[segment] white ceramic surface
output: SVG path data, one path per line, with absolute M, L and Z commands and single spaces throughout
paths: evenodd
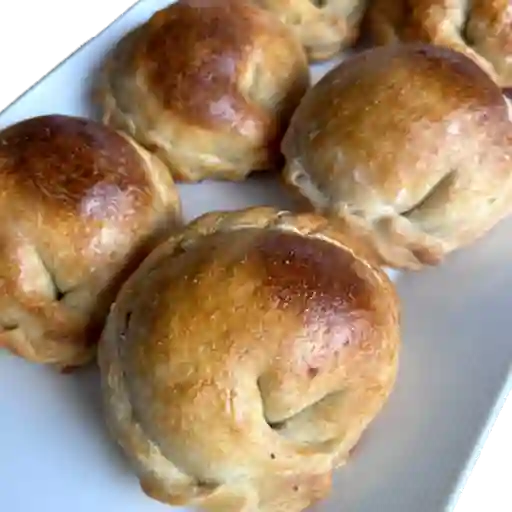
M 512 219 L 502 224 L 473 247 L 452 256 L 441 266 L 415 274 L 402 274 L 395 278 L 403 304 L 403 346 L 398 384 L 388 406 L 369 430 L 350 463 L 336 473 L 334 488 L 330 498 L 313 509 L 317 512 L 436 512 L 450 509 L 493 419 L 509 389 L 512 357 Z M 102 420 L 97 370 L 91 368 L 69 376 L 56 375 L 51 369 L 31 365 L 0 352 L 0 510 L 8 512 L 151 512 L 175 510 L 151 500 L 142 493 L 125 460 L 107 434 Z M 0 116 L 0 128 L 34 114 L 59 113 L 94 116 L 88 103 L 91 78 L 106 52 L 123 33 L 169 2 L 160 0 L 142 0 L 99 36 L 83 47 Z M 185 213 L 189 219 L 212 209 L 232 209 L 253 204 L 268 204 L 286 207 L 291 205 L 280 187 L 271 179 L 258 179 L 241 184 L 209 183 L 181 187 Z M 325 66 L 314 69 L 317 76 L 325 72 Z

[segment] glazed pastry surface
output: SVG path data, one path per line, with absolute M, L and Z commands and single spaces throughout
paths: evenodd
M 211 511 L 293 512 L 302 510 L 329 492 L 332 469 L 344 463 L 365 429 L 383 407 L 395 382 L 399 344 L 399 308 L 396 293 L 386 274 L 367 257 L 363 246 L 332 227 L 324 218 L 311 214 L 297 215 L 268 208 L 252 208 L 244 211 L 207 213 L 156 249 L 124 286 L 109 317 L 99 354 L 107 419 L 112 432 L 134 464 L 146 494 L 173 505 L 196 505 Z
M 67 366 L 81 365 L 94 357 L 96 343 L 105 317 L 122 280 L 147 254 L 161 231 L 179 222 L 181 209 L 178 196 L 172 180 L 163 166 L 144 150 L 127 138 L 93 121 L 68 116 L 52 115 L 25 120 L 0 132 L 0 328 L 0 345 L 32 361 Z
M 375 0 L 370 3 L 367 16 L 370 30 L 377 43 L 386 44 L 399 40 L 408 41 L 419 41 L 446 46 L 469 56 L 502 86 L 512 86 L 512 3 L 508 0 Z
M 502 92 L 489 76 L 465 55 L 446 48 L 415 43 L 408 45 L 389 45 L 368 50 L 344 62 L 321 79 L 308 93 L 295 113 L 282 146 L 287 163 L 284 173 L 288 183 L 316 209 L 339 220 L 348 229 L 366 238 L 379 254 L 384 264 L 399 268 L 418 268 L 441 261 L 446 254 L 479 238 L 511 211 L 511 126 L 509 106 Z
M 305 53 L 292 31 L 269 13 L 244 0 L 181 0 L 158 12 L 148 21 L 124 37 L 107 60 L 97 91 L 97 98 L 103 108 L 103 119 L 106 124 L 127 132 L 164 162 L 175 179 L 190 182 L 211 179 L 243 180 L 251 171 L 274 170 L 281 164 L 280 142 L 292 113 L 309 85 L 309 70 Z

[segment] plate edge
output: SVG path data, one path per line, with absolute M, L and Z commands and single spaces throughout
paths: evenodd
M 504 415 L 505 406 L 512 397 L 512 364 L 510 364 L 506 381 L 499 395 L 492 406 L 492 411 L 489 415 L 485 424 L 481 430 L 476 443 L 472 449 L 468 457 L 464 466 L 461 470 L 458 478 L 453 487 L 447 501 L 446 512 L 456 512 L 458 506 L 467 504 L 463 498 L 465 492 L 468 490 L 467 487 L 472 485 L 471 477 L 477 470 L 478 462 L 489 449 L 491 442 L 491 437 L 495 431 L 496 425 L 500 417 Z M 469 488 L 471 495 L 473 491 Z
M 113 24 L 120 20 L 123 16 L 143 0 L 124 0 L 119 7 L 114 7 L 111 14 L 105 16 L 102 23 L 97 23 L 95 32 L 80 32 L 80 39 L 76 39 L 71 42 L 71 48 L 64 48 L 64 55 L 57 55 L 55 64 L 48 64 L 48 71 L 37 71 L 33 73 L 31 80 L 25 80 L 22 88 L 16 89 L 16 96 L 7 96 L 7 103 L 0 103 L 0 116 L 6 112 L 22 98 L 27 93 L 32 91 L 42 83 L 45 78 L 46 78 L 62 64 L 85 48 L 90 43 L 105 30 L 110 28 Z

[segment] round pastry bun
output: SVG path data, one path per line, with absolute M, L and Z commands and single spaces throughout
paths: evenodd
M 394 287 L 384 272 L 365 257 L 365 249 L 316 214 L 294 214 L 260 206 L 239 211 L 209 213 L 196 220 L 183 231 L 158 247 L 123 286 L 106 324 L 99 355 L 107 420 L 112 432 L 136 468 L 145 493 L 159 500 L 173 505 L 197 505 L 211 511 L 297 512 L 329 493 L 331 470 L 344 462 L 360 436 L 385 403 L 396 379 L 399 345 L 399 308 Z
M 359 35 L 360 26 L 367 4 L 369 0 L 327 0 L 321 3 L 308 0 L 252 0 L 257 4 L 276 15 L 281 21 L 293 29 L 302 43 L 310 61 L 322 61 L 333 57 L 343 49 L 350 47 L 355 43 Z
M 479 65 L 496 81 L 502 86 L 512 86 L 512 4 L 507 0 L 446 0 L 373 0 L 369 5 L 366 17 L 370 34 L 377 44 L 387 44 L 401 40 L 405 42 L 419 41 L 449 47 L 467 55 Z
M 380 256 L 382 263 L 393 267 L 413 269 L 439 262 L 445 254 L 478 238 L 511 211 L 512 160 L 511 125 L 507 101 L 498 86 L 469 58 L 450 49 L 421 44 L 382 46 L 365 51 L 341 64 L 330 72 L 307 94 L 294 115 L 282 147 L 287 162 L 284 172 L 285 180 L 317 210 L 335 218 L 367 240 Z
M 172 179 L 164 167 L 148 153 L 123 135 L 119 134 L 96 122 L 70 116 L 48 115 L 23 121 L 0 131 L 0 339 L 0 345 L 29 360 L 64 367 L 83 365 L 93 358 L 104 321 L 122 279 L 145 257 L 164 234 L 164 230 L 179 222 L 180 204 Z
M 97 92 L 105 123 L 126 132 L 162 159 L 176 180 L 193 182 L 208 179 L 242 180 L 252 171 L 273 170 L 283 162 L 279 146 L 291 115 L 309 86 L 310 76 L 305 54 L 294 33 L 272 15 L 245 0 L 180 0 L 155 14 L 146 24 L 137 28 L 121 40 L 106 62 Z

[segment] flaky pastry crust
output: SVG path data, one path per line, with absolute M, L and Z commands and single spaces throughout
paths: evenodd
M 92 121 L 68 116 L 54 115 L 25 120 L 0 132 L 0 293 L 0 345 L 29 360 L 64 367 L 81 365 L 93 358 L 104 320 L 121 281 L 148 253 L 164 230 L 179 222 L 180 202 L 172 180 L 163 165 L 128 138 Z
M 477 239 L 511 211 L 512 162 L 511 125 L 508 103 L 497 85 L 470 58 L 447 48 L 420 44 L 384 46 L 368 50 L 347 60 L 329 73 L 307 94 L 296 111 L 283 142 L 283 151 L 287 162 L 284 172 L 286 181 L 316 209 L 334 218 L 367 240 L 380 256 L 383 263 L 393 267 L 414 269 L 441 261 L 446 254 Z
M 512 3 L 506 0 L 373 0 L 368 8 L 367 17 L 369 29 L 377 43 L 386 44 L 400 40 L 408 42 L 419 41 L 446 46 L 463 53 L 470 57 L 503 87 L 512 86 Z
M 333 57 L 342 50 L 351 46 L 355 43 L 359 35 L 360 25 L 369 0 L 329 0 L 321 2 L 317 0 L 252 0 L 257 4 L 273 13 L 284 23 L 293 29 L 302 43 L 310 61 L 322 61 Z
M 262 207 L 233 212 L 217 212 L 204 215 L 155 250 L 124 285 L 111 312 L 100 347 L 100 364 L 107 421 L 113 434 L 134 464 L 146 494 L 172 505 L 192 505 L 218 512 L 293 512 L 302 510 L 329 492 L 332 469 L 344 463 L 361 434 L 387 401 L 396 377 L 399 345 L 399 309 L 395 289 L 384 272 L 365 257 L 365 248 L 336 229 L 325 219 L 313 214 L 297 214 Z
M 242 180 L 252 171 L 275 170 L 281 162 L 279 145 L 292 113 L 309 85 L 309 70 L 305 54 L 299 42 L 291 31 L 272 15 L 244 0 L 181 0 L 155 14 L 150 20 L 124 37 L 107 60 L 95 95 L 104 110 L 103 119 L 106 124 L 127 132 L 143 145 L 162 159 L 176 180 L 193 182 L 208 179 Z

